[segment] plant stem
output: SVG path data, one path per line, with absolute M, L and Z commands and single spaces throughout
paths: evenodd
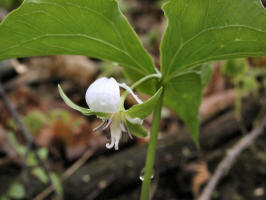
M 158 103 L 154 110 L 151 131 L 150 139 L 146 157 L 146 161 L 144 171 L 144 180 L 142 184 L 141 191 L 141 200 L 149 200 L 150 190 L 151 179 L 153 171 L 154 163 L 158 137 L 160 122 L 161 118 L 161 114 L 163 102 L 163 92 L 158 101 Z
M 138 86 L 146 81 L 150 79 L 156 78 L 159 79 L 161 78 L 161 74 L 151 74 L 149 75 L 148 75 L 139 80 L 132 85 L 131 88 L 133 90 Z M 129 91 L 127 90 L 121 95 L 120 99 L 122 100 L 120 100 L 122 105 L 124 105 L 124 102 L 126 98 L 129 93 Z

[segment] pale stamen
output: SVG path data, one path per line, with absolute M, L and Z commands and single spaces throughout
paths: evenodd
M 131 140 L 133 140 L 133 137 L 129 130 L 127 130 L 128 135 Z
M 111 124 L 112 123 L 112 119 L 108 120 L 108 123 L 105 125 L 107 126 L 103 126 L 105 127 L 101 130 L 106 130 Z
M 98 126 L 93 129 L 93 132 L 95 132 L 102 128 L 104 126 L 107 121 L 106 120 L 102 120 L 102 121 Z

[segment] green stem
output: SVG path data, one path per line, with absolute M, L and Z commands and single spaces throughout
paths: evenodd
M 149 75 L 148 75 L 142 78 L 136 82 L 131 86 L 132 91 L 133 90 L 138 86 L 146 81 L 150 79 L 157 78 L 161 78 L 161 74 L 151 74 Z M 121 96 L 120 99 L 121 99 L 120 101 L 123 106 L 124 104 L 124 102 L 126 98 L 129 93 L 130 92 L 126 90 Z
M 153 171 L 155 156 L 157 144 L 159 128 L 160 124 L 162 107 L 163 103 L 163 92 L 158 101 L 158 103 L 154 110 L 151 131 L 150 139 L 146 157 L 146 161 L 144 171 L 144 180 L 142 184 L 141 191 L 141 200 L 149 200 L 150 189 L 151 179 Z

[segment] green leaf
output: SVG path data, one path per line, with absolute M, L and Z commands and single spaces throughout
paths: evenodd
M 0 198 L 0 200 L 10 200 L 10 198 L 5 195 L 2 195 Z
M 24 184 L 18 183 L 20 182 L 16 182 L 14 183 L 13 183 L 9 189 L 8 194 L 9 197 L 16 199 L 23 199 L 25 196 L 25 189 L 23 185 Z
M 199 69 L 198 73 L 202 74 L 201 75 L 201 79 L 203 89 L 209 82 L 212 76 L 213 70 L 212 63 L 206 63 L 202 65 Z
M 38 163 L 38 161 L 34 152 L 33 151 L 29 151 L 28 153 L 27 160 L 27 165 L 30 166 L 36 166 Z M 37 152 L 41 160 L 45 161 L 46 160 L 48 156 L 48 152 L 47 148 L 43 148 L 45 147 L 38 149 L 38 151 Z
M 37 165 L 38 163 L 37 159 L 34 152 L 33 151 L 29 151 L 28 153 L 27 160 L 27 166 L 28 166 L 32 167 Z
M 23 121 L 26 125 L 30 132 L 30 133 L 35 134 L 39 133 L 45 124 L 46 123 L 48 122 L 48 119 L 44 113 L 37 110 L 34 110 L 30 112 L 25 116 L 23 117 Z
M 56 192 L 59 196 L 63 197 L 63 186 L 60 179 L 58 175 L 54 173 L 51 173 L 51 180 L 53 185 L 54 185 Z
M 60 119 L 61 120 L 65 123 L 69 123 L 71 120 L 71 114 L 65 110 L 63 109 L 52 109 L 54 110 L 50 111 L 48 115 L 50 120 L 53 121 Z
M 44 170 L 45 169 L 43 169 L 39 167 L 35 168 L 31 171 L 32 174 L 38 178 L 41 182 L 45 184 L 48 183 L 49 180 Z
M 39 148 L 37 152 L 41 160 L 45 161 L 47 159 L 48 155 L 48 149 L 44 147 L 40 148 Z
M 0 60 L 16 57 L 21 57 L 64 54 L 70 55 L 81 55 L 88 56 L 110 61 L 115 62 L 124 67 L 127 74 L 134 82 L 149 74 L 155 73 L 155 68 L 151 56 L 146 52 L 136 34 L 120 10 L 116 0 L 43 0 L 25 0 L 22 5 L 5 19 L 0 26 Z
M 163 90 L 163 88 L 160 88 L 150 99 L 145 102 L 141 104 L 137 104 L 133 106 L 125 112 L 130 118 L 137 118 L 144 119 L 148 117 L 152 112 L 154 107 L 156 104 L 158 99 L 161 95 Z
M 229 59 L 252 56 L 261 56 L 266 55 L 266 11 L 262 6 L 259 0 L 183 0 L 171 0 L 162 7 L 168 19 L 168 27 L 164 35 L 161 45 L 161 58 L 162 72 L 165 82 L 175 77 L 196 66 L 211 60 Z
M 21 156 L 25 156 L 27 150 L 25 146 L 21 145 L 17 140 L 15 134 L 12 132 L 8 132 L 8 140 L 9 142 L 12 146 L 18 153 Z
M 168 82 L 165 88 L 164 99 L 165 104 L 177 112 L 180 118 L 183 119 L 190 129 L 193 140 L 198 144 L 198 137 L 199 121 L 198 112 L 201 101 L 202 96 L 202 92 L 203 86 L 201 78 L 202 77 L 201 72 L 192 72 L 176 77 Z
M 65 94 L 62 89 L 60 85 L 58 83 L 58 88 L 60 95 L 66 104 L 73 109 L 74 109 L 80 112 L 85 115 L 96 115 L 101 118 L 107 118 L 111 115 L 107 113 L 97 112 L 92 111 L 89 109 L 81 107 L 72 102 Z
M 222 67 L 221 69 L 222 73 L 226 75 L 231 78 L 234 78 L 238 76 L 244 76 L 245 72 L 247 72 L 248 68 L 248 61 L 245 59 L 231 59 L 233 60 L 228 60 Z
M 147 130 L 142 127 L 142 125 L 138 124 L 133 124 L 128 121 L 126 121 L 126 125 L 130 133 L 136 136 L 137 137 L 141 137 L 139 138 L 146 137 L 148 134 Z

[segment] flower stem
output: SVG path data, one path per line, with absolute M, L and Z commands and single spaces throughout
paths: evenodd
M 150 79 L 156 78 L 160 79 L 161 78 L 161 74 L 152 74 L 148 75 L 142 78 L 136 82 L 131 86 L 132 91 L 133 90 L 138 86 L 146 81 Z M 127 89 L 121 96 L 120 101 L 123 106 L 124 104 L 124 102 L 127 96 L 130 93 Z
M 158 103 L 154 110 L 151 131 L 150 139 L 146 157 L 146 161 L 144 171 L 144 180 L 142 184 L 141 191 L 141 200 L 149 200 L 150 190 L 151 179 L 153 171 L 155 156 L 157 144 L 159 128 L 160 124 L 162 107 L 163 103 L 163 92 L 158 101 Z

